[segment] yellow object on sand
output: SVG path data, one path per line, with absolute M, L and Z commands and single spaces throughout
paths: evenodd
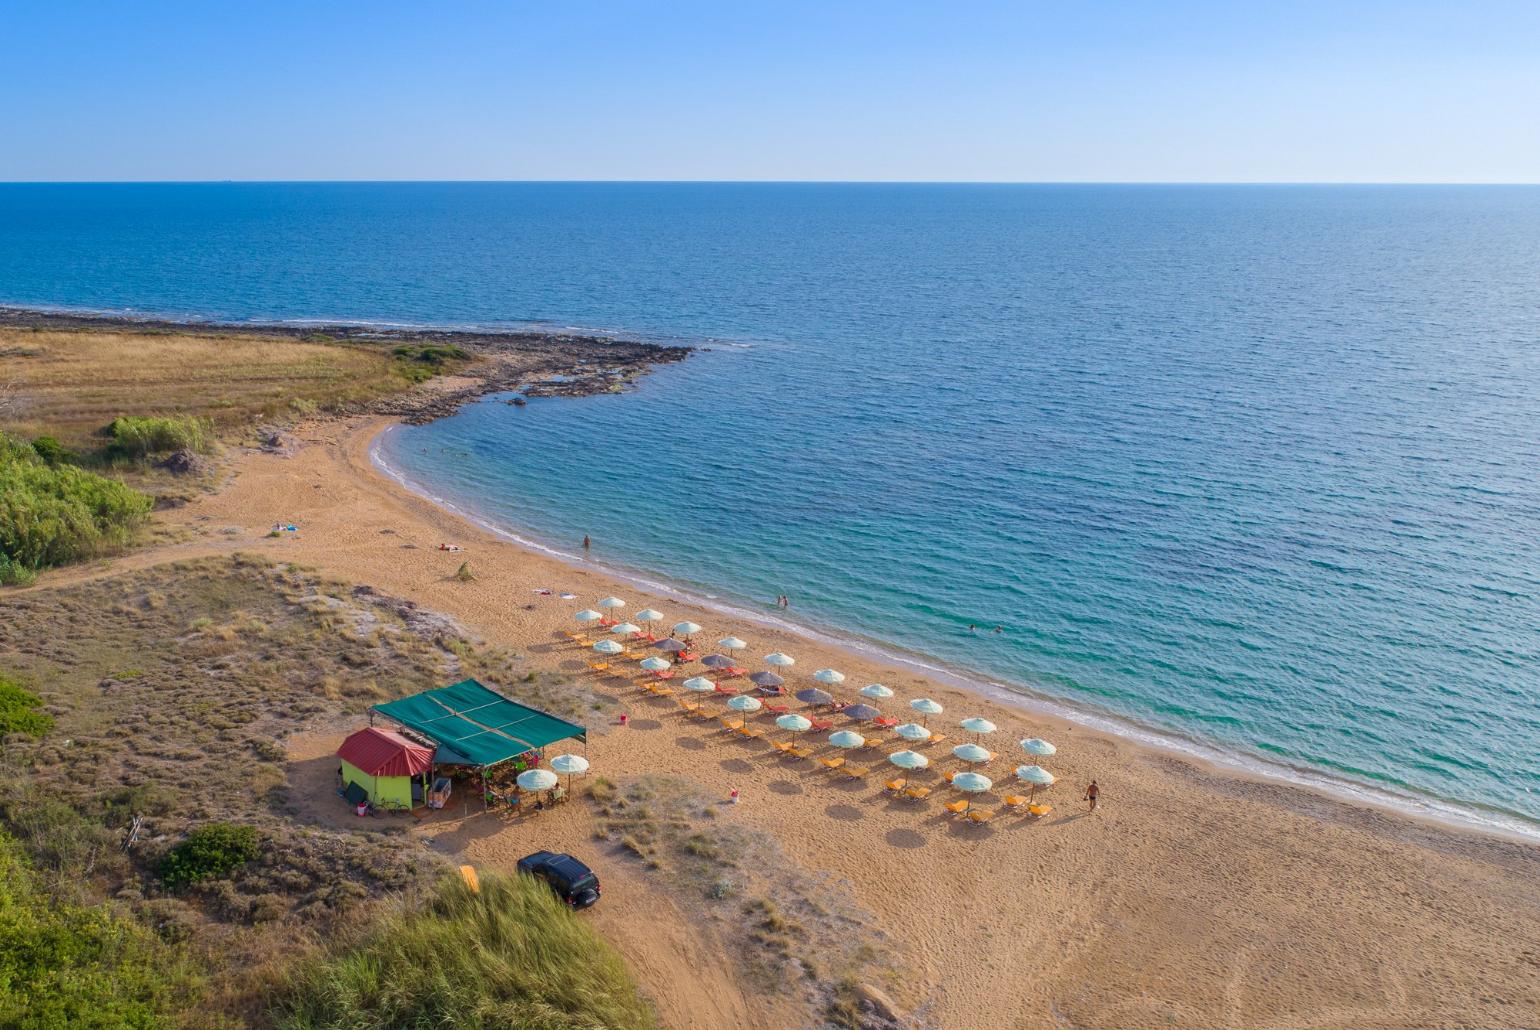
M 1031 815 L 1035 817 L 1042 817 L 1052 811 L 1052 806 L 1044 804 L 1035 804 L 1030 806 L 1028 810 Z
M 969 804 L 967 800 L 958 800 L 950 802 L 945 805 L 946 810 L 955 814 L 960 814 L 968 810 Z
M 473 866 L 467 865 L 462 865 L 459 870 L 463 880 L 472 893 L 479 893 L 479 880 L 476 872 Z

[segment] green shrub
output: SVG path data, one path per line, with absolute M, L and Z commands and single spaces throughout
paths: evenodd
M 124 416 L 116 419 L 107 427 L 107 434 L 111 439 L 108 449 L 112 456 L 142 459 L 152 455 L 181 450 L 188 450 L 202 453 L 212 449 L 212 428 L 205 420 L 190 416 Z
M 78 456 L 64 447 L 55 437 L 44 435 L 33 440 L 32 447 L 38 456 L 49 466 L 78 463 Z
M 528 1028 L 614 1028 L 620 1030 L 655 1026 L 655 1018 L 618 953 L 539 882 L 531 878 L 485 875 L 479 893 L 473 893 L 457 878 L 447 878 L 427 907 L 382 918 L 366 936 L 322 961 L 302 967 L 275 1000 L 271 1014 L 281 1030 L 360 1030 L 391 1027 Z
M 159 870 L 160 879 L 168 888 L 175 889 L 206 880 L 222 878 L 258 856 L 260 852 L 260 837 L 254 827 L 219 822 L 205 824 L 193 830 L 162 859 Z
M 404 345 L 396 347 L 392 352 L 397 358 L 436 366 L 440 366 L 450 361 L 462 361 L 469 358 L 467 352 L 457 346 L 444 344 L 430 344 L 428 345 Z
M 61 1027 L 84 1028 L 156 1028 L 174 1023 L 177 1012 L 191 1008 L 199 982 L 182 952 L 168 946 L 145 927 L 118 916 L 103 905 L 89 908 L 59 901 L 45 893 L 15 840 L 0 832 L 0 1026 L 31 1030 Z
M 41 568 L 82 560 L 126 546 L 152 507 L 151 499 L 121 483 L 71 465 L 49 466 L 32 447 L 0 434 L 0 583 L 26 582 Z
M 24 689 L 20 684 L 4 676 L 0 676 L 0 736 L 11 733 L 20 733 L 39 738 L 52 728 L 54 721 L 48 714 L 34 710 L 42 703 L 41 698 Z

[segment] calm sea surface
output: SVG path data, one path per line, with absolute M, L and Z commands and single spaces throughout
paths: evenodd
M 749 608 L 785 592 L 806 624 L 901 646 L 945 665 L 1193 741 L 1513 824 L 1540 818 L 1540 188 L 422 184 L 0 186 L 0 301 L 239 320 L 339 319 L 395 323 L 572 326 L 706 344 L 710 350 L 649 377 L 634 394 L 513 407 L 490 399 L 449 420 L 388 435 L 383 457 L 413 482 L 494 522 L 564 550 L 589 533 L 599 558 Z

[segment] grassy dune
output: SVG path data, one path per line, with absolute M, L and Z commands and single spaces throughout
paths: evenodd
M 123 414 L 190 414 L 209 418 L 221 429 L 256 420 L 360 403 L 401 390 L 422 377 L 424 362 L 393 353 L 392 347 L 237 335 L 116 331 L 40 331 L 0 327 L 0 426 L 26 438 L 49 433 L 70 446 L 85 446 L 93 433 Z
M 378 1030 L 397 1027 L 498 1028 L 502 1030 L 625 1030 L 655 1026 L 654 1016 L 618 953 L 540 883 L 523 876 L 506 877 L 482 876 L 480 893 L 473 893 L 457 878 L 446 879 L 427 906 L 401 911 L 376 923 L 365 936 L 322 962 L 304 967 L 274 1005 L 275 1023 L 284 1030 Z

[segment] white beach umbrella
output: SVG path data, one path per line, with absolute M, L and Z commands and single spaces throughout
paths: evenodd
M 700 625 L 690 621 L 683 621 L 673 625 L 672 630 L 676 633 L 682 636 L 691 636 L 702 631 L 702 627 Z
M 638 622 L 649 624 L 656 622 L 660 622 L 665 618 L 664 614 L 654 609 L 647 608 L 636 613 L 633 618 Z
M 610 629 L 611 634 L 624 635 L 634 634 L 640 632 L 640 627 L 630 622 L 623 622 L 616 625 Z
M 609 639 L 602 639 L 593 644 L 593 650 L 599 653 L 607 655 L 619 654 L 624 652 L 624 646 L 613 640 Z
M 780 716 L 776 720 L 776 725 L 782 729 L 795 734 L 804 732 L 811 728 L 811 721 L 800 715 L 792 713 Z
M 553 758 L 548 762 L 548 767 L 551 771 L 565 775 L 579 775 L 587 773 L 590 767 L 588 759 L 582 756 L 573 754 L 563 754 Z
M 914 770 L 926 768 L 929 764 L 929 760 L 926 756 L 910 750 L 902 750 L 889 755 L 889 761 L 894 765 L 907 770 Z
M 586 774 L 590 767 L 588 760 L 583 756 L 572 754 L 562 754 L 551 759 L 547 766 L 553 773 L 568 775 L 568 786 L 570 790 L 572 776 Z
M 780 652 L 773 652 L 765 657 L 764 661 L 769 665 L 786 668 L 795 665 L 795 659 L 790 656 Z
M 1030 785 L 1029 802 L 1035 798 L 1036 789 L 1050 787 L 1057 779 L 1048 771 L 1037 765 L 1024 765 L 1017 768 L 1015 772 L 1016 777 Z
M 672 667 L 672 663 L 665 659 L 656 656 L 652 656 L 642 660 L 639 664 L 642 669 L 647 671 L 658 672 L 664 671 Z
M 587 623 L 599 620 L 604 617 L 602 613 L 589 609 L 585 609 L 577 612 L 574 617 L 577 621 Z
M 618 597 L 610 596 L 599 600 L 595 607 L 612 611 L 617 610 L 626 606 L 626 602 Z
M 760 710 L 762 706 L 762 701 L 750 695 L 737 695 L 728 699 L 727 703 L 728 707 L 741 712 L 750 713 Z
M 989 720 L 981 717 L 970 717 L 960 721 L 960 727 L 969 732 L 979 734 L 986 734 L 995 732 L 997 728 L 995 724 Z
M 921 698 L 910 701 L 910 706 L 913 710 L 921 712 L 927 722 L 930 715 L 941 714 L 944 710 L 943 706 L 933 700 L 926 698 Z
M 713 692 L 716 686 L 714 682 L 704 677 L 697 676 L 684 680 L 682 685 L 685 689 L 696 692 L 704 693 Z
M 813 678 L 817 681 L 827 685 L 838 685 L 846 681 L 845 675 L 833 669 L 821 669 L 814 673 Z
M 716 645 L 729 652 L 733 652 L 747 648 L 748 644 L 740 638 L 733 636 L 723 637 Z
M 840 730 L 830 735 L 828 740 L 831 745 L 844 749 L 858 748 L 866 744 L 866 739 L 860 734 L 847 730 Z
M 879 683 L 874 683 L 860 689 L 859 693 L 865 697 L 878 700 L 892 697 L 894 692 L 891 688 Z
M 961 744 L 953 748 L 953 754 L 962 761 L 973 763 L 979 763 L 989 761 L 993 757 L 992 753 L 978 744 L 969 742 Z
M 898 726 L 894 729 L 894 733 L 906 740 L 915 741 L 928 740 L 932 734 L 924 725 L 909 723 Z
M 556 786 L 559 781 L 557 774 L 546 769 L 531 769 L 517 775 L 516 782 L 519 788 L 528 791 L 538 791 L 551 789 Z
M 1052 743 L 1040 738 L 1028 738 L 1020 741 L 1021 748 L 1029 754 L 1042 757 L 1051 756 L 1056 753 L 1057 749 Z
M 954 776 L 951 782 L 952 787 L 969 795 L 990 790 L 993 786 L 992 780 L 984 775 L 973 772 L 965 772 Z M 971 798 L 969 798 L 967 807 L 971 807 Z

